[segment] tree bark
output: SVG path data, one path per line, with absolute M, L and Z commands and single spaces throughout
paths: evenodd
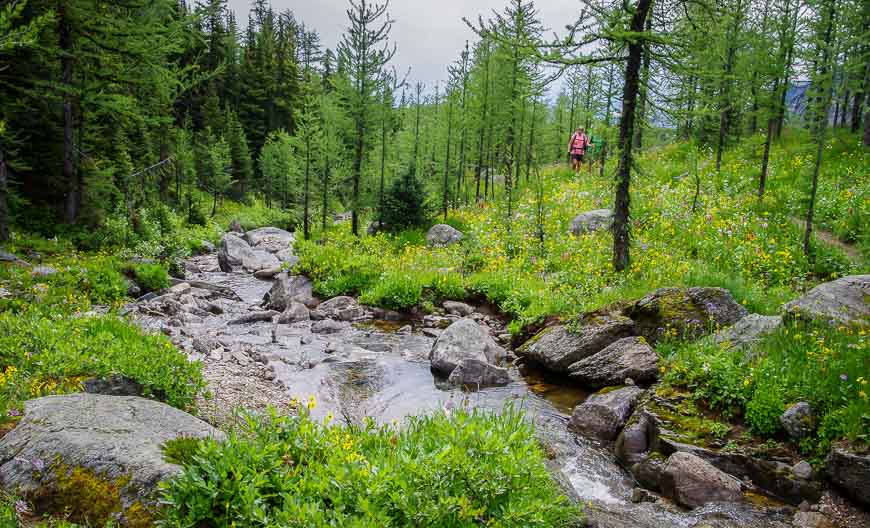
M 2 144 L 2 139 L 0 139 L 0 242 L 7 241 L 9 237 L 9 222 L 10 222 L 8 206 L 8 174 L 4 148 Z
M 65 210 L 65 222 L 70 223 L 75 223 L 78 217 L 80 200 L 80 184 L 74 162 L 73 81 L 74 64 L 72 28 L 65 2 L 60 2 L 58 11 L 59 35 L 59 45 L 61 52 L 61 82 L 63 93 L 62 113 L 63 117 L 63 141 L 62 180 L 67 187 Z
M 622 149 L 617 170 L 617 183 L 615 199 L 613 233 L 613 268 L 620 272 L 628 269 L 630 262 L 630 188 L 634 124 L 639 86 L 639 72 L 641 64 L 644 39 L 636 37 L 628 43 L 628 59 L 626 65 L 619 141 Z M 638 0 L 630 24 L 630 30 L 638 34 L 643 32 L 647 16 L 653 0 Z

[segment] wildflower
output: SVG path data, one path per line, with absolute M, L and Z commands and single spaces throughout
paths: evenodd
M 863 391 L 859 391 L 858 394 L 861 398 L 866 400 L 867 399 L 867 395 L 866 392 L 862 390 Z
M 25 515 L 30 513 L 28 505 L 24 500 L 19 500 L 15 502 L 15 510 L 18 515 Z
M 10 417 L 19 417 L 23 414 L 17 409 L 9 409 L 6 414 Z
M 848 375 L 844 373 L 843 374 L 839 374 L 841 375 L 839 376 L 842 381 L 847 381 L 848 379 Z
M 315 395 L 311 395 L 308 400 L 307 406 L 309 410 L 313 410 L 316 406 L 316 400 L 314 396 Z
M 325 417 L 327 423 L 331 422 L 334 418 L 334 416 L 332 412 L 331 411 L 326 415 L 326 419 Z

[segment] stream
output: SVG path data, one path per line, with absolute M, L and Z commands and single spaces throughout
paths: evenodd
M 368 416 L 383 424 L 441 408 L 465 405 L 476 408 L 498 410 L 511 403 L 524 409 L 552 458 L 549 469 L 568 492 L 584 503 L 591 525 L 606 528 L 728 527 L 755 528 L 792 526 L 787 511 L 761 503 L 715 504 L 687 512 L 662 498 L 656 502 L 633 503 L 630 498 L 635 485 L 632 478 L 616 462 L 608 447 L 567 431 L 567 424 L 572 408 L 587 396 L 583 391 L 553 383 L 537 372 L 512 369 L 512 382 L 506 386 L 467 392 L 434 379 L 429 367 L 428 354 L 435 339 L 415 328 L 410 334 L 396 331 L 411 322 L 386 322 L 344 323 L 337 333 L 314 334 L 311 320 L 287 325 L 266 321 L 231 325 L 235 319 L 258 310 L 264 295 L 273 284 L 246 273 L 222 273 L 215 254 L 193 257 L 187 264 L 187 279 L 203 281 L 231 289 L 238 297 L 213 299 L 219 313 L 172 322 L 157 314 L 137 314 L 135 319 L 142 327 L 172 335 L 173 341 L 193 359 L 203 360 L 205 375 L 214 394 L 221 395 L 225 384 L 238 393 L 237 400 L 219 404 L 224 407 L 258 398 L 282 406 L 292 397 L 306 400 L 313 395 L 318 403 L 312 414 L 321 418 L 332 412 L 337 419 L 359 421 Z M 207 338 L 221 343 L 226 351 L 222 355 L 194 349 L 194 340 Z

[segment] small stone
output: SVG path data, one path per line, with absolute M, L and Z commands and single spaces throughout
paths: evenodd
M 255 271 L 254 274 L 255 277 L 262 280 L 266 280 L 271 279 L 277 275 L 282 272 L 282 267 L 279 265 Z
M 811 511 L 811 507 L 810 503 L 805 500 L 800 503 L 798 507 L 799 511 L 806 512 Z
M 183 282 L 173 286 L 168 289 L 168 293 L 175 295 L 179 295 L 179 296 L 188 292 L 191 290 L 191 286 L 188 282 Z
M 438 338 L 444 330 L 435 328 L 423 328 L 422 333 L 426 336 L 434 338 Z
M 813 472 L 813 468 L 807 461 L 803 460 L 795 464 L 792 468 L 792 473 L 797 477 L 806 480 L 812 479 Z
M 459 316 L 464 317 L 471 315 L 474 311 L 473 307 L 467 304 L 461 302 L 453 301 L 444 301 L 442 305 L 447 313 Z
M 231 352 L 231 356 L 242 366 L 244 367 L 249 365 L 251 361 L 250 357 L 247 354 L 240 350 L 235 351 Z
M 311 328 L 314 333 L 325 334 L 331 334 L 341 332 L 346 326 L 341 322 L 330 319 L 325 319 L 314 323 Z
M 834 524 L 823 514 L 816 512 L 808 512 L 798 511 L 794 517 L 792 523 L 795 528 L 834 528 Z
M 510 344 L 512 340 L 512 335 L 509 333 L 501 333 L 503 334 L 498 334 L 497 338 L 501 343 L 506 344 Z
M 805 437 L 811 433 L 815 427 L 815 418 L 811 406 L 806 402 L 798 402 L 787 409 L 780 418 L 780 423 L 792 439 L 799 440 Z
M 411 325 L 405 325 L 395 332 L 400 335 L 408 335 L 412 334 L 413 330 L 413 329 Z
M 653 502 L 657 502 L 657 497 L 648 491 L 639 487 L 637 487 L 632 490 L 632 493 L 630 499 L 632 503 Z

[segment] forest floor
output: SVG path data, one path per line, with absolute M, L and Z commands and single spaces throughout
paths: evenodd
M 863 261 L 863 257 L 856 246 L 842 241 L 836 234 L 829 230 L 822 228 L 813 228 L 813 237 L 824 244 L 837 249 L 844 253 L 854 265 L 859 266 Z M 806 220 L 793 216 L 790 219 L 793 225 L 799 229 L 805 229 L 806 224 Z

